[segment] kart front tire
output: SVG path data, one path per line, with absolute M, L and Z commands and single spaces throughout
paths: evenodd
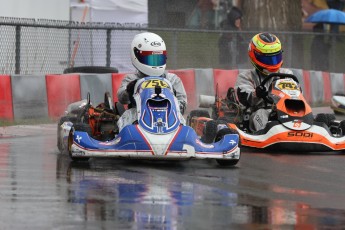
M 339 124 L 338 129 L 339 131 L 339 135 L 344 136 L 345 136 L 345 120 L 342 120 Z
M 215 142 L 219 141 L 227 134 L 237 134 L 239 133 L 235 130 L 230 128 L 226 128 L 218 131 L 217 136 L 216 134 Z M 224 160 L 222 159 L 216 159 L 216 162 L 221 166 L 233 166 L 237 164 L 239 160 L 239 159 Z M 238 144 L 240 147 L 240 142 Z
M 215 120 L 210 120 L 206 122 L 204 130 L 204 134 L 202 138 L 202 141 L 205 143 L 210 143 L 214 142 L 215 137 L 216 137 L 218 125 L 218 122 Z
M 239 134 L 237 131 L 237 130 L 230 128 L 226 128 L 219 130 L 216 135 L 215 138 L 215 142 L 217 142 L 221 140 L 226 134 L 236 134 L 240 135 Z M 237 144 L 240 145 L 240 142 Z
M 73 131 L 71 128 L 71 130 L 68 137 L 68 154 L 71 160 L 73 161 L 77 161 L 81 162 L 81 161 L 85 162 L 83 161 L 88 161 L 89 159 L 89 157 L 78 157 L 72 156 L 71 151 L 71 147 L 73 143 Z
M 60 131 L 61 133 L 61 125 L 65 122 L 72 122 L 72 123 L 76 121 L 76 120 L 75 116 L 67 116 L 69 115 L 61 117 L 59 121 L 58 120 L 57 131 L 57 145 L 58 149 L 61 153 L 66 150 L 65 149 L 61 140 Z
M 314 120 L 317 122 L 321 122 L 325 123 L 328 127 L 332 124 L 330 123 L 336 119 L 336 118 L 334 114 L 320 113 L 321 114 L 317 114 Z

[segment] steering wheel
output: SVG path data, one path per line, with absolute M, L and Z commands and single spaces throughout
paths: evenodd
M 271 73 L 263 79 L 263 80 L 260 84 L 260 86 L 265 88 L 265 84 L 270 80 L 274 78 L 281 79 L 290 78 L 299 83 L 298 79 L 295 75 L 291 74 L 283 73 Z M 267 97 L 263 98 L 267 103 L 273 103 L 273 99 L 266 96 Z
M 85 114 L 91 106 L 91 103 L 90 94 L 88 91 L 87 96 L 87 102 L 86 104 L 81 110 L 77 116 L 77 121 L 80 122 L 85 122 L 84 117 Z
M 87 106 L 90 106 L 91 104 L 90 96 L 90 92 L 88 92 L 87 95 Z
M 264 78 L 264 79 L 261 83 L 260 85 L 262 86 L 266 86 L 265 85 L 268 81 L 269 80 L 273 78 L 283 79 L 286 78 L 290 78 L 297 82 L 298 84 L 299 82 L 296 76 L 292 74 L 282 73 L 272 73 L 270 74 Z
M 109 92 L 107 91 L 104 96 L 104 104 L 106 108 L 112 111 L 114 111 L 114 108 L 112 98 Z

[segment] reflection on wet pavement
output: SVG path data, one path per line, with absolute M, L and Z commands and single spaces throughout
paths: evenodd
M 92 160 L 88 162 L 78 163 L 72 162 L 68 157 L 57 152 L 55 128 L 51 127 L 43 131 L 26 129 L 30 136 L 17 136 L 13 138 L 0 138 L 0 210 L 1 229 L 341 229 L 345 224 L 345 207 L 344 203 L 345 179 L 340 177 L 345 160 L 343 156 L 263 154 L 251 153 L 243 155 L 238 166 L 233 168 L 222 168 L 205 161 L 165 162 L 156 162 L 104 159 Z

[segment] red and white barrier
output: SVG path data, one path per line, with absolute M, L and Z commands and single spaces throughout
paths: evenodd
M 40 115 L 39 117 L 46 116 L 53 118 L 58 118 L 63 114 L 68 104 L 83 99 L 88 91 L 99 101 L 103 100 L 105 91 L 111 92 L 113 97 L 114 102 L 118 101 L 117 94 L 117 90 L 120 86 L 122 80 L 126 73 L 115 73 L 113 74 L 67 74 L 39 76 L 18 76 L 0 75 L 0 119 L 6 119 L 13 120 Z M 229 87 L 234 87 L 238 74 L 245 70 L 201 69 L 185 69 L 181 70 L 169 70 L 169 72 L 177 74 L 181 79 L 186 90 L 188 103 L 187 112 L 199 108 L 199 95 L 205 95 L 214 96 L 218 87 L 218 95 L 224 98 Z M 317 71 L 309 71 L 298 69 L 291 69 L 299 80 L 302 87 L 304 96 L 312 106 L 329 105 L 332 95 L 337 94 L 345 94 L 345 75 L 342 73 L 332 73 Z M 36 110 L 35 105 L 42 106 Z
M 12 100 L 13 112 L 14 116 L 14 120 L 34 119 L 49 118 L 48 113 L 47 92 L 45 79 L 45 75 L 11 75 Z
M 126 74 L 127 73 L 115 73 L 113 74 L 112 75 L 112 90 L 113 98 L 114 102 L 118 101 L 117 93 L 117 89 L 120 87 L 121 83 L 121 82 Z
M 12 100 L 12 96 L 11 79 L 9 75 L 0 75 L 0 119 L 13 120 L 14 118 Z
M 237 79 L 238 73 L 239 75 L 239 70 L 230 70 L 214 69 L 213 72 L 214 83 L 214 87 L 215 93 L 218 87 L 218 90 L 219 96 L 224 97 L 226 94 L 229 88 L 230 87 L 234 87 Z
M 48 105 L 48 113 L 49 117 L 53 118 L 57 118 L 61 116 L 64 112 L 69 104 L 73 102 L 81 100 L 80 81 L 79 75 L 71 74 L 66 75 L 47 75 L 46 78 L 47 97 Z
M 179 76 L 185 88 L 185 90 L 187 94 L 187 100 L 188 106 L 186 112 L 187 114 L 190 110 L 190 108 L 196 108 L 197 106 L 197 98 L 195 92 L 195 85 L 196 85 L 195 81 L 196 81 L 195 77 L 195 73 L 194 69 L 188 69 L 186 70 L 170 70 L 169 72 L 173 73 Z

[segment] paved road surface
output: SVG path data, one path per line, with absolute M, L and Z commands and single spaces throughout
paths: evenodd
M 21 126 L 0 128 L 0 229 L 179 229 L 337 229 L 341 229 L 345 224 L 345 179 L 344 175 L 345 155 L 329 153 L 321 154 L 275 154 L 244 152 L 237 167 L 227 168 L 220 167 L 214 162 L 205 160 L 173 163 L 99 159 L 83 164 L 72 164 L 67 156 L 60 155 L 56 147 L 56 125 L 41 125 L 39 126 Z

